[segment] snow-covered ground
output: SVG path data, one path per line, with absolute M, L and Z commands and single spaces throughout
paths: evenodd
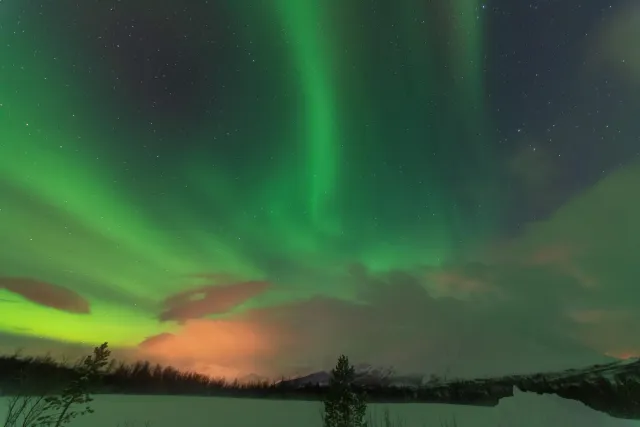
M 204 397 L 136 396 L 104 395 L 97 396 L 93 404 L 96 413 L 75 419 L 69 427 L 275 427 L 321 427 L 321 402 L 277 401 Z M 385 409 L 390 410 L 391 418 L 404 420 L 402 427 L 571 427 L 640 427 L 640 421 L 620 420 L 592 410 L 580 403 L 553 396 L 542 396 L 516 391 L 513 398 L 503 399 L 497 407 L 492 408 L 435 404 L 380 404 L 370 405 L 371 415 L 380 422 L 372 427 L 383 427 L 382 418 Z M 0 398 L 0 426 L 5 421 L 7 398 Z

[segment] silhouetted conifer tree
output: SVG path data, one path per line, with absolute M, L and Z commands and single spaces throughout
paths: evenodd
M 348 358 L 343 355 L 339 357 L 336 367 L 332 370 L 328 394 L 324 402 L 324 413 L 323 417 L 324 427 L 366 427 L 365 415 L 367 406 L 364 397 L 354 392 L 353 385 L 355 378 L 355 368 L 349 364 Z

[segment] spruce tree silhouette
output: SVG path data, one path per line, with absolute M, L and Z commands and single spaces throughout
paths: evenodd
M 365 415 L 367 406 L 364 397 L 354 391 L 353 386 L 356 377 L 355 372 L 355 368 L 350 364 L 347 356 L 341 355 L 335 368 L 331 371 L 331 375 L 328 394 L 324 402 L 324 408 L 323 421 L 324 427 L 366 427 Z

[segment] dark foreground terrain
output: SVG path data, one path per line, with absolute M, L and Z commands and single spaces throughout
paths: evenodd
M 372 370 L 365 370 L 361 372 L 357 381 L 358 387 L 366 392 L 370 401 L 389 402 L 409 402 L 444 403 L 486 406 L 496 406 L 502 398 L 513 396 L 514 386 L 523 391 L 541 394 L 555 394 L 562 397 L 579 401 L 592 408 L 617 418 L 640 419 L 640 359 L 632 359 L 566 371 L 479 379 L 442 381 L 436 378 L 426 382 L 417 377 L 397 377 Z M 328 384 L 328 373 L 320 372 L 308 376 L 287 381 L 288 386 L 292 386 L 305 395 L 322 395 Z
M 514 386 L 523 391 L 558 395 L 564 398 L 577 400 L 594 409 L 618 418 L 640 419 L 640 358 L 559 372 L 477 379 L 443 381 L 436 378 L 425 381 L 419 376 L 403 377 L 371 368 L 360 369 L 354 387 L 366 393 L 368 401 L 394 403 L 404 402 L 437 403 L 484 406 L 495 406 L 502 398 L 512 396 Z M 197 373 L 180 371 L 170 366 L 153 365 L 147 362 L 140 362 L 132 364 L 111 363 L 101 381 L 94 389 L 97 394 L 189 395 L 250 398 L 305 400 L 323 400 L 327 391 L 329 374 L 323 371 L 303 377 L 273 382 L 262 381 L 244 382 L 213 379 Z M 50 358 L 37 358 L 13 356 L 0 358 L 0 394 L 51 394 L 59 392 L 62 384 L 66 384 L 76 373 L 74 366 L 61 364 Z

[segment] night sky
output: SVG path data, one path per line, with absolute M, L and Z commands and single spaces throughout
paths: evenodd
M 640 354 L 640 48 L 640 7 L 636 1 L 514 0 L 245 0 L 5 0 L 0 3 L 0 350 L 72 352 L 107 341 L 123 357 L 150 359 L 215 375 L 285 375 L 329 367 L 343 351 L 354 361 L 396 366 L 397 371 L 480 375 L 575 366 Z

